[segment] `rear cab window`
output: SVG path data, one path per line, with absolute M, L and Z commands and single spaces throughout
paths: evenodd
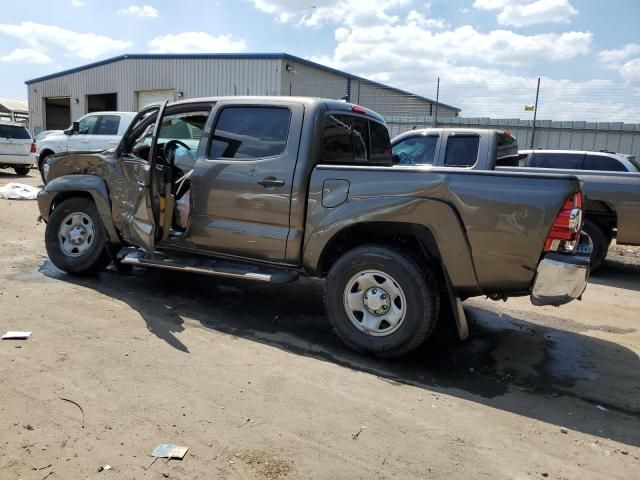
M 480 137 L 477 135 L 462 134 L 458 135 L 450 135 L 447 140 L 446 150 L 445 154 L 444 165 L 451 167 L 470 167 L 474 165 L 478 158 Z
M 370 119 L 354 115 L 330 114 L 325 120 L 323 143 L 322 161 L 326 163 L 392 165 L 390 137 L 386 126 Z
M 518 146 L 516 138 L 512 136 L 510 132 L 504 131 L 506 132 L 498 132 L 496 136 L 497 145 L 496 148 L 496 165 L 505 166 L 520 166 L 519 157 Z
M 217 120 L 209 151 L 209 159 L 225 159 L 248 160 L 279 156 L 285 153 L 291 120 L 291 110 L 286 107 L 256 107 L 230 106 L 222 109 Z
M 582 164 L 584 156 L 584 153 L 543 152 L 534 151 L 531 155 L 528 167 L 542 168 L 565 169 L 582 169 Z
M 0 138 L 12 139 L 23 140 L 30 140 L 31 137 L 28 131 L 24 126 L 0 124 Z

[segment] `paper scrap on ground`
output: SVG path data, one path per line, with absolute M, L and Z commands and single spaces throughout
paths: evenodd
M 171 444 L 159 444 L 153 451 L 151 455 L 158 458 L 171 458 L 182 459 L 188 451 L 189 447 L 178 446 Z
M 0 188 L 0 198 L 9 199 L 28 200 L 32 200 L 37 198 L 37 194 L 40 192 L 40 188 L 24 184 L 16 183 L 8 183 L 8 184 Z
M 9 331 L 0 338 L 4 339 L 27 339 L 31 336 L 32 332 L 30 331 Z

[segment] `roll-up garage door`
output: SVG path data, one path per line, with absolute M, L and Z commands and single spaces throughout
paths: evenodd
M 138 111 L 144 107 L 150 104 L 160 102 L 169 101 L 171 102 L 175 100 L 175 90 L 171 89 L 166 89 L 162 90 L 155 90 L 137 91 L 137 107 Z

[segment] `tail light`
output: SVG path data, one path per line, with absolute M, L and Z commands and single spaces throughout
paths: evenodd
M 34 143 L 32 143 L 30 149 L 30 153 L 36 153 L 36 144 Z
M 544 252 L 572 251 L 579 237 L 582 226 L 582 193 L 578 192 L 567 200 L 558 214 L 545 241 Z
M 352 105 L 352 108 L 351 108 L 354 113 L 365 114 L 365 115 L 367 114 L 367 110 L 365 108 L 358 105 Z

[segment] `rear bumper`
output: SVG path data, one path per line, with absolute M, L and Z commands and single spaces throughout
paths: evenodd
M 27 155 L 7 154 L 0 154 L 0 165 L 29 165 L 29 166 L 33 164 L 35 160 L 31 154 Z
M 559 306 L 580 298 L 586 287 L 590 272 L 589 267 L 591 247 L 589 237 L 582 233 L 580 243 L 588 242 L 587 248 L 577 249 L 585 253 L 572 254 L 551 253 L 544 256 L 538 265 L 531 297 L 531 303 L 538 306 L 549 305 Z

